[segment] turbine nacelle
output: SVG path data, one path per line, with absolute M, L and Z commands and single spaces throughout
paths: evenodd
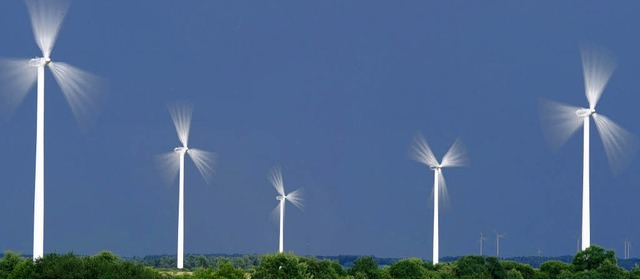
M 186 153 L 189 149 L 186 147 L 176 147 L 175 149 L 174 147 L 174 152 L 179 153 Z
M 285 196 L 277 196 L 276 199 L 280 201 L 283 200 L 287 199 L 286 198 Z
M 38 67 L 43 65 L 47 65 L 51 63 L 51 59 L 47 57 L 48 58 L 41 57 L 37 57 L 35 58 L 34 58 L 29 61 L 29 65 L 34 67 Z
M 443 167 L 440 165 L 436 165 L 438 166 L 430 166 L 429 169 L 435 171 L 440 169 Z
M 587 117 L 592 115 L 595 114 L 595 109 L 591 108 L 582 108 L 580 109 L 579 109 L 575 112 L 578 117 Z

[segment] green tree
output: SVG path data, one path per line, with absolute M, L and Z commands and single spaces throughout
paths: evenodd
M 384 279 L 394 279 L 390 274 L 389 270 L 389 266 L 384 266 L 383 268 L 379 269 L 379 273 L 378 274 L 379 278 Z
M 43 257 L 36 260 L 35 265 L 35 272 L 39 278 L 47 278 L 76 279 L 89 278 L 83 261 L 77 257 L 72 253 L 61 255 L 54 253 L 48 254 Z
M 85 257 L 84 260 L 85 275 L 91 278 L 98 278 L 101 276 L 103 277 L 116 276 L 122 273 L 120 269 L 120 262 L 119 258 L 115 255 L 107 251 L 103 251 L 93 256 Z
M 600 278 L 605 279 L 620 279 L 629 278 L 629 272 L 619 267 L 618 267 L 616 263 L 608 259 L 605 259 L 599 266 L 596 270 L 599 275 Z
M 35 267 L 33 261 L 30 259 L 25 259 L 16 265 L 9 275 L 8 275 L 7 279 L 15 279 L 32 278 L 36 278 Z
M 0 260 L 0 278 L 7 278 L 11 272 L 15 269 L 16 266 L 24 260 L 19 254 L 9 251 L 5 251 L 4 257 Z
M 488 257 L 486 258 L 487 268 L 489 273 L 493 279 L 501 279 L 506 278 L 506 272 L 499 259 L 495 257 Z
M 617 265 L 617 261 L 614 254 L 614 250 L 609 250 L 605 251 L 605 249 L 601 247 L 593 245 L 589 247 L 584 250 L 577 253 L 573 260 L 573 266 L 575 271 L 579 271 L 592 270 L 597 269 L 605 260 L 609 260 L 615 265 Z
M 565 270 L 563 271 L 562 271 L 558 277 L 558 278 L 563 279 L 600 279 L 599 274 L 594 270 L 587 270 L 576 272 L 572 272 Z
M 214 279 L 244 279 L 245 277 L 245 273 L 242 269 L 234 268 L 232 264 L 230 263 L 224 263 L 222 264 L 221 264 L 219 269 L 215 272 L 215 276 Z
M 545 274 L 551 279 L 555 279 L 560 278 L 562 278 L 558 276 L 564 271 L 571 273 L 573 269 L 573 267 L 569 264 L 563 262 L 555 261 L 550 261 L 543 263 L 540 267 L 540 271 Z
M 422 260 L 417 258 L 412 258 L 408 259 L 404 259 L 397 262 L 391 264 L 389 268 L 389 272 L 392 277 L 398 279 L 419 279 L 424 278 L 427 270 L 425 268 Z
M 455 264 L 449 263 L 440 263 L 435 265 L 435 268 L 439 277 L 435 277 L 441 279 L 450 279 L 459 278 L 457 274 L 456 273 L 456 269 Z
M 377 264 L 373 258 L 369 256 L 365 256 L 358 259 L 353 263 L 353 267 L 349 269 L 348 273 L 356 278 L 379 279 L 381 278 L 379 268 Z
M 274 254 L 264 255 L 261 259 L 260 265 L 251 271 L 251 278 L 258 279 L 292 279 L 311 278 L 307 271 L 307 266 L 305 262 L 300 262 L 299 258 L 291 254 L 285 253 L 278 253 Z
M 515 269 L 511 269 L 506 272 L 506 277 L 504 278 L 511 279 L 524 279 L 523 275 L 517 270 Z
M 522 264 L 517 262 L 511 261 L 502 261 L 502 264 L 505 270 L 509 271 L 510 270 L 515 270 L 519 272 L 522 275 L 523 279 L 533 279 L 535 275 L 535 269 L 530 266 L 530 265 L 526 264 Z
M 216 272 L 214 269 L 210 268 L 198 268 L 192 273 L 192 277 L 195 279 L 212 279 L 216 278 Z
M 311 257 L 300 258 L 300 260 L 306 264 L 308 268 L 307 270 L 310 275 L 315 279 L 331 279 L 340 278 L 342 272 L 344 275 L 344 270 L 335 262 L 328 260 L 319 260 L 315 258 Z
M 639 266 L 636 264 L 632 269 L 630 272 L 630 279 L 640 279 L 640 266 Z
M 457 261 L 455 265 L 458 275 L 462 278 L 490 278 L 487 267 L 485 264 L 485 258 L 481 256 L 463 256 Z
M 342 267 L 338 261 L 331 261 L 331 266 L 334 271 L 341 277 L 343 277 L 347 275 L 347 274 L 346 270 Z
M 196 266 L 204 268 L 206 268 L 210 267 L 210 264 L 208 260 L 205 256 L 201 255 L 199 256 L 197 256 L 195 260 L 196 264 Z

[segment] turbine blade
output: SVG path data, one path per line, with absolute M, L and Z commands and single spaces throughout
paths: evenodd
M 437 173 L 439 182 L 439 195 L 440 207 L 444 209 L 448 209 L 450 206 L 450 198 L 448 192 L 448 188 L 446 184 L 446 181 L 442 172 L 442 169 L 438 169 L 436 173 Z
M 441 170 L 437 170 L 439 171 L 434 171 L 434 175 L 438 176 L 438 190 L 439 196 L 438 194 L 439 202 L 439 208 L 445 210 L 449 208 L 450 206 L 450 199 L 448 193 L 448 189 L 446 185 L 446 182 L 443 175 L 442 174 Z M 434 198 L 435 188 L 431 188 L 430 199 L 430 205 L 433 206 L 434 202 Z
M 593 114 L 594 121 L 603 143 L 608 160 L 613 173 L 617 175 L 621 171 L 630 163 L 635 153 L 637 145 L 635 137 L 631 134 L 605 116 L 595 113 L 597 114 Z
M 180 141 L 184 147 L 188 147 L 188 141 L 190 128 L 190 124 L 193 112 L 193 106 L 189 103 L 184 103 L 180 102 L 170 107 L 170 113 L 177 133 Z
M 596 106 L 616 66 L 617 62 L 615 56 L 604 48 L 589 44 L 581 44 L 581 54 L 583 69 L 585 88 L 585 93 L 591 109 L 595 109 Z
M 87 128 L 95 121 L 100 111 L 100 106 L 106 86 L 106 81 L 97 76 L 69 65 L 65 63 L 51 62 L 49 66 L 65 97 L 76 119 L 81 127 Z
M 303 197 L 303 193 L 302 189 L 298 189 L 290 193 L 286 196 L 286 200 L 290 202 L 297 207 L 301 209 L 303 209 L 304 204 L 303 203 L 304 201 L 302 195 Z
M 274 222 L 279 223 L 280 213 L 280 208 L 281 202 L 280 204 L 279 200 L 277 206 L 273 209 L 269 215 L 269 219 L 270 219 Z
M 413 151 L 412 151 L 411 155 L 413 159 L 430 167 L 435 167 L 439 165 L 438 161 L 429 147 L 425 139 L 421 134 L 417 134 L 414 139 L 414 143 L 412 147 Z
M 583 123 L 583 118 L 577 116 L 576 112 L 582 108 L 567 105 L 545 99 L 541 99 L 539 103 L 540 117 L 544 135 L 547 140 L 553 149 L 557 149 L 563 144 L 580 128 Z
M 466 150 L 464 145 L 458 137 L 453 144 L 444 156 L 442 160 L 442 167 L 460 167 L 468 165 L 468 158 L 466 154 Z
M 172 183 L 176 178 L 179 172 L 180 164 L 180 155 L 176 152 L 170 152 L 155 156 L 155 160 L 160 172 L 161 172 L 164 180 L 168 183 Z
M 26 3 L 30 16 L 35 39 L 45 58 L 49 58 L 53 48 L 62 23 L 71 1 L 65 0 L 27 0 Z
M 281 168 L 277 166 L 273 168 L 269 177 L 269 179 L 273 186 L 276 190 L 280 196 L 285 196 L 285 194 L 283 180 Z
M 215 163 L 214 159 L 215 155 L 214 153 L 198 149 L 191 148 L 187 152 L 196 166 L 196 167 L 205 180 L 207 184 L 210 184 L 211 180 L 214 170 L 213 168 Z
M 0 96 L 2 99 L 2 112 L 8 117 L 13 114 L 13 113 L 36 82 L 37 78 L 37 68 L 30 65 L 28 59 L 8 59 L 0 58 Z

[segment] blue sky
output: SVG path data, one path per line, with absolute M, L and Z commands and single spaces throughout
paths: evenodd
M 507 234 L 501 242 L 501 256 L 534 255 L 539 248 L 546 255 L 574 254 L 580 229 L 582 140 L 578 132 L 557 152 L 550 149 L 542 134 L 537 104 L 540 97 L 586 107 L 579 48 L 584 40 L 605 47 L 616 55 L 620 62 L 597 108 L 636 136 L 640 134 L 637 112 L 640 40 L 635 37 L 640 4 L 630 1 L 607 3 L 595 1 L 518 3 L 514 2 L 426 1 L 288 1 L 273 3 L 258 1 L 73 1 L 52 54 L 53 60 L 66 62 L 108 79 L 110 86 L 99 118 L 90 130 L 81 130 L 49 71 L 46 78 L 45 171 L 45 250 L 89 254 L 107 249 L 126 256 L 176 253 L 178 186 L 163 181 L 153 157 L 179 145 L 167 108 L 174 101 L 189 101 L 196 104 L 189 145 L 217 153 L 217 163 L 212 185 L 206 185 L 191 162 L 186 165 L 185 253 L 269 253 L 277 250 L 278 226 L 268 215 L 278 202 L 266 176 L 274 165 L 282 166 L 286 189 L 304 188 L 306 205 L 303 212 L 289 205 L 285 224 L 285 250 L 319 255 L 372 254 L 377 256 L 430 258 L 433 210 L 430 198 L 434 174 L 408 156 L 413 137 L 421 131 L 439 158 L 459 135 L 469 150 L 470 167 L 444 170 L 452 204 L 440 214 L 440 255 L 447 256 L 479 253 L 479 232 L 488 235 L 484 253 L 495 254 L 495 231 Z M 0 145 L 7 147 L 0 159 L 0 249 L 32 253 L 35 122 L 35 88 L 11 117 L 0 123 Z M 623 240 L 640 241 L 637 222 L 640 162 L 637 157 L 623 173 L 614 177 L 609 169 L 600 139 L 592 128 L 591 168 L 592 242 L 623 253 Z M 40 54 L 32 34 L 27 8 L 22 1 L 3 1 L 0 7 L 0 57 L 29 58 Z

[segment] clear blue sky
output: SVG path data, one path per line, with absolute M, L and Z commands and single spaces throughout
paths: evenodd
M 638 121 L 640 57 L 638 35 L 640 4 L 635 2 L 545 1 L 532 3 L 451 1 L 288 1 L 272 3 L 261 1 L 73 1 L 52 54 L 52 60 L 63 61 L 108 79 L 110 88 L 99 119 L 90 130 L 81 131 L 51 74 L 47 71 L 45 174 L 45 250 L 89 254 L 108 249 L 122 255 L 172 254 L 176 252 L 178 185 L 163 182 L 153 157 L 179 145 L 166 105 L 179 100 L 196 103 L 189 145 L 218 153 L 213 185 L 207 186 L 191 162 L 186 165 L 185 253 L 266 253 L 276 251 L 278 226 L 268 215 L 277 204 L 275 191 L 266 178 L 271 166 L 282 165 L 286 189 L 304 188 L 306 204 L 304 212 L 288 205 L 285 227 L 285 249 L 304 255 L 373 254 L 377 256 L 430 258 L 433 210 L 430 198 L 434 173 L 408 157 L 412 137 L 421 130 L 439 158 L 458 135 L 466 144 L 471 161 L 470 167 L 445 170 L 452 205 L 440 215 L 440 254 L 446 256 L 478 253 L 479 232 L 489 235 L 484 253 L 495 254 L 495 231 L 508 234 L 501 242 L 501 256 L 532 255 L 540 248 L 545 255 L 574 254 L 580 229 L 582 141 L 578 133 L 556 152 L 543 139 L 537 106 L 540 97 L 585 107 L 579 44 L 585 40 L 609 48 L 620 61 L 597 109 L 637 136 L 640 132 Z M 6 147 L 0 159 L 0 249 L 32 253 L 35 134 L 35 88 L 8 121 L 0 122 L 0 146 Z M 592 242 L 622 253 L 625 237 L 639 244 L 640 161 L 637 157 L 621 175 L 614 177 L 609 169 L 601 142 L 592 128 Z M 34 41 L 27 9 L 22 1 L 3 1 L 0 7 L 0 57 L 30 58 L 41 54 Z

